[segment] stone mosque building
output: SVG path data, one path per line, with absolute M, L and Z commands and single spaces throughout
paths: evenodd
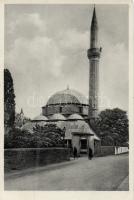
M 76 147 L 79 154 L 80 153 L 85 152 L 85 154 L 90 146 L 94 152 L 96 147 L 100 144 L 100 139 L 92 129 L 89 123 L 96 118 L 98 113 L 98 95 L 99 65 L 99 61 L 101 50 L 101 48 L 98 48 L 98 26 L 95 8 L 94 6 L 92 21 L 91 22 L 90 47 L 87 52 L 87 56 L 89 60 L 89 101 L 85 96 L 78 92 L 69 88 L 62 91 L 57 92 L 51 96 L 45 106 L 42 107 L 42 114 L 36 117 L 30 122 L 23 125 L 22 130 L 29 130 L 32 134 L 33 128 L 36 124 L 43 125 L 50 123 L 55 123 L 60 128 L 65 130 L 65 142 L 67 147 Z

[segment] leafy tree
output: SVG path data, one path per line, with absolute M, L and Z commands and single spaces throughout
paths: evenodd
M 19 128 L 15 128 L 11 129 L 8 133 L 9 134 L 5 134 L 4 141 L 4 148 L 26 148 L 30 147 L 31 143 L 31 134 L 27 131 L 23 131 Z
M 4 143 L 5 143 L 4 147 L 7 148 L 37 148 L 54 147 L 58 147 L 63 146 L 63 137 L 64 131 L 59 128 L 54 124 L 46 124 L 45 126 L 41 126 L 37 125 L 36 126 L 34 129 L 34 133 L 32 134 L 27 131 L 22 130 L 19 128 L 15 128 L 11 130 L 10 130 L 8 134 L 5 134 L 5 138 Z
M 96 125 L 96 130 L 102 141 L 102 144 L 105 145 L 120 145 L 128 141 L 129 134 L 128 133 L 128 122 L 127 113 L 124 111 L 118 108 L 114 108 L 116 109 L 107 109 L 103 111 L 99 114 L 99 118 L 97 119 L 95 123 Z
M 55 125 L 57 124 L 46 124 L 45 126 L 41 126 L 37 125 L 35 126 L 37 127 L 33 128 L 34 133 L 34 137 L 36 137 L 36 146 L 39 147 L 49 147 L 62 145 L 63 143 L 62 136 L 63 138 L 63 132 L 60 128 Z
M 4 121 L 5 127 L 13 128 L 14 127 L 15 117 L 15 97 L 14 90 L 13 81 L 10 71 L 8 69 L 4 69 Z

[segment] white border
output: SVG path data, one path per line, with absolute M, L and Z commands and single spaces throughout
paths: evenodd
M 54 199 L 61 200 L 61 199 L 68 200 L 85 200 L 98 199 L 100 200 L 105 199 L 109 200 L 114 199 L 120 200 L 126 199 L 124 200 L 134 199 L 134 124 L 134 108 L 133 104 L 134 104 L 133 86 L 134 82 L 133 80 L 134 76 L 133 63 L 133 44 L 134 40 L 133 35 L 133 8 L 132 1 L 128 0 L 91 0 L 57 0 L 30 0 L 32 1 L 26 0 L 0 0 L 0 95 L 1 93 L 0 100 L 0 135 L 1 133 L 0 142 L 0 176 L 1 174 L 0 181 L 0 199 L 3 200 L 33 200 L 31 199 L 38 200 L 42 199 L 45 200 L 50 200 Z M 70 191 L 66 192 L 61 191 L 59 192 L 43 192 L 39 191 L 17 192 L 10 192 L 4 191 L 4 181 L 3 176 L 4 178 L 3 168 L 4 164 L 3 159 L 3 142 L 4 128 L 3 124 L 4 120 L 3 109 L 3 78 L 4 56 L 4 4 L 63 4 L 61 3 L 72 4 L 129 4 L 129 112 L 130 122 L 129 131 L 130 137 L 129 141 L 130 145 L 129 166 L 129 183 L 130 183 L 129 187 L 129 191 L 124 192 L 116 191 L 109 192 L 111 191 L 100 192 L 94 191 L 85 192 L 77 191 L 79 192 L 74 191 L 74 192 Z

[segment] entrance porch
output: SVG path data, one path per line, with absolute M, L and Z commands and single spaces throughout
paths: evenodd
M 94 154 L 94 135 L 89 133 L 83 133 L 73 132 L 72 135 L 72 145 L 73 149 L 75 146 L 77 149 L 78 155 L 80 155 L 82 153 L 88 153 L 88 149 L 91 148 Z

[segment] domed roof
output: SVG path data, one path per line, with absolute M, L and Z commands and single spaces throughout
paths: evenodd
M 40 121 L 34 122 L 36 121 L 30 121 L 32 122 L 28 122 L 23 125 L 21 129 L 23 130 L 30 131 L 28 132 L 33 133 L 33 129 L 37 124 L 41 126 L 43 126 L 47 124 L 48 123 L 44 121 Z
M 50 121 L 46 124 L 54 124 L 60 128 L 61 129 L 62 129 L 66 126 L 64 125 L 66 121 L 61 120 L 61 121 L 56 120 L 54 121 Z
M 78 133 L 83 134 L 81 133 L 86 134 L 94 135 L 94 132 L 93 131 L 88 124 L 88 122 L 87 124 L 84 120 L 68 121 L 69 120 L 65 121 L 60 124 L 60 123 L 56 125 L 60 126 L 58 127 L 62 129 L 65 127 L 65 138 L 67 139 L 71 139 L 72 137 L 72 133 Z
M 40 115 L 38 116 L 37 116 L 31 121 L 44 121 L 48 120 L 46 116 Z
M 35 127 L 36 123 L 32 122 L 27 122 L 27 123 L 23 125 L 21 129 L 23 130 L 30 131 L 28 132 L 33 133 L 33 127 Z
M 66 120 L 66 119 L 62 114 L 58 113 L 54 114 L 48 118 L 51 120 Z
M 72 90 L 68 88 L 68 89 L 61 91 L 60 91 L 56 93 L 50 97 L 47 103 L 47 105 L 56 104 L 62 104 L 62 103 L 66 104 L 70 103 L 79 104 L 88 104 L 88 101 L 84 95 L 74 90 Z
M 70 115 L 68 118 L 70 120 L 83 120 L 83 117 L 80 115 L 75 113 L 75 114 Z

